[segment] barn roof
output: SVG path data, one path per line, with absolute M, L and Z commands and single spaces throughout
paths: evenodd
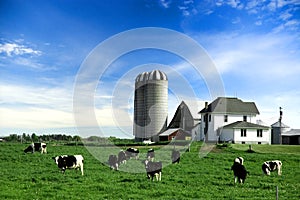
M 292 129 L 286 132 L 284 132 L 280 135 L 285 136 L 300 136 L 300 129 Z
M 232 123 L 222 127 L 224 128 L 222 129 L 239 129 L 243 128 L 248 129 L 270 129 L 268 128 L 270 127 L 261 125 L 248 122 L 242 121 L 238 121 L 233 123 Z
M 168 129 L 160 134 L 158 135 L 161 136 L 168 136 L 176 131 L 180 130 L 180 128 L 171 128 L 169 129 Z
M 211 103 L 206 107 L 202 109 L 199 113 L 217 113 L 236 114 L 259 114 L 259 112 L 254 102 L 244 102 L 241 100 L 237 98 L 227 97 L 219 97 Z
M 278 121 L 276 122 L 270 126 L 273 127 L 275 127 L 273 128 L 278 127 L 279 129 L 280 125 L 280 122 Z M 281 128 L 291 128 L 285 124 L 281 122 Z

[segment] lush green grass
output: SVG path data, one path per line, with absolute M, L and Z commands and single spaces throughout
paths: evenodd
M 285 146 L 253 145 L 252 147 L 255 153 L 247 153 L 248 145 L 231 145 L 227 147 L 216 148 L 204 157 L 199 157 L 199 151 L 201 143 L 192 143 L 191 152 L 183 153 L 180 164 L 170 165 L 170 148 L 162 149 L 157 152 L 156 160 L 162 160 L 164 164 L 162 182 L 152 182 L 147 179 L 145 173 L 129 173 L 125 171 L 131 168 L 133 172 L 144 171 L 141 160 L 129 160 L 127 164 L 121 166 L 120 171 L 112 171 L 107 166 L 102 164 L 83 146 L 56 146 L 48 145 L 48 154 L 24 154 L 22 151 L 28 144 L 0 143 L 0 199 L 126 199 L 275 199 L 277 185 L 279 189 L 279 199 L 300 199 L 300 146 Z M 72 170 L 66 171 L 65 175 L 61 174 L 51 157 L 61 154 L 81 154 L 85 157 L 84 176 L 78 171 Z M 244 185 L 233 185 L 233 175 L 230 169 L 235 156 L 242 156 L 245 160 L 245 166 L 250 173 Z M 283 163 L 283 172 L 282 177 L 273 172 L 269 177 L 262 175 L 261 166 L 263 162 L 271 159 L 280 159 Z M 100 157 L 107 157 L 111 149 L 106 149 L 94 147 L 93 151 L 98 153 Z M 143 154 L 147 151 L 147 147 L 140 148 Z M 156 150 L 160 147 L 153 146 Z

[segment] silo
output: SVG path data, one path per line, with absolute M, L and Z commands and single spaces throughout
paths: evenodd
M 134 124 L 133 131 L 136 141 L 141 141 L 145 139 L 149 139 L 157 135 L 166 129 L 167 125 L 168 105 L 168 82 L 166 74 L 158 70 L 154 70 L 150 72 L 144 72 L 138 75 L 135 82 L 134 112 Z

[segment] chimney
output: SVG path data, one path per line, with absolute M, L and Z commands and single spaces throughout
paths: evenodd
M 205 109 L 209 108 L 208 107 L 208 102 L 205 102 Z

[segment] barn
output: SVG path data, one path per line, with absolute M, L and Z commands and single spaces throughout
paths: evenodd
M 178 140 L 191 140 L 192 138 L 190 133 L 180 128 L 173 128 L 169 129 L 165 131 L 159 135 L 159 141 L 172 141 L 173 139 Z

